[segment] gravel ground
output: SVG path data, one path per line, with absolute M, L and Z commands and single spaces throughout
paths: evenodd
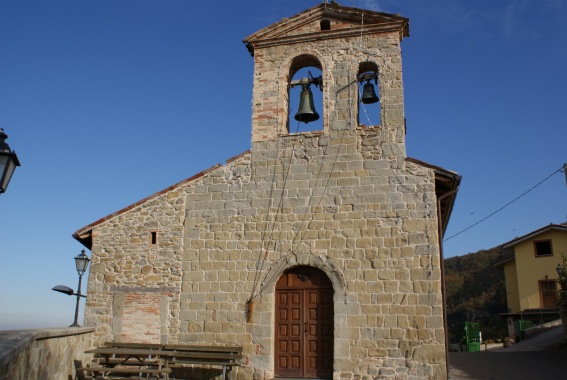
M 449 353 L 449 380 L 487 380 L 491 379 L 498 380 L 502 379 L 525 380 L 567 380 L 567 347 L 561 327 L 557 327 L 520 342 L 513 346 L 495 351 L 487 352 L 468 353 L 454 352 Z

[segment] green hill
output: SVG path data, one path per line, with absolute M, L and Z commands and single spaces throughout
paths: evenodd
M 449 342 L 456 343 L 462 341 L 464 322 L 478 322 L 481 328 L 483 340 L 492 339 L 502 339 L 507 333 L 505 319 L 498 314 L 507 312 L 505 283 L 503 269 L 495 267 L 493 264 L 513 253 L 499 246 L 491 249 L 465 255 L 452 257 L 445 260 L 445 283 L 447 314 L 447 320 L 449 332 Z

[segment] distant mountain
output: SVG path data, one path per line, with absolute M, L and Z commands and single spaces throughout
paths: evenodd
M 501 339 L 507 335 L 506 322 L 499 314 L 507 311 L 505 282 L 503 269 L 495 267 L 495 263 L 512 254 L 511 250 L 504 250 L 502 245 L 488 250 L 483 250 L 465 255 L 448 258 L 444 261 L 447 320 L 449 332 L 449 342 L 456 343 L 462 341 L 464 322 L 479 322 L 482 333 L 482 339 Z

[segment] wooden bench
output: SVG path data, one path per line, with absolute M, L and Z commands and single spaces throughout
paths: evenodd
M 124 374 L 137 375 L 140 377 L 143 375 L 164 375 L 164 378 L 167 379 L 169 374 L 173 371 L 169 368 L 150 368 L 128 367 L 118 367 L 96 366 L 87 367 L 79 368 L 78 371 L 82 371 L 87 374 L 87 376 L 91 375 L 95 378 L 106 378 L 114 374 Z
M 139 343 L 117 342 L 110 342 L 106 341 L 103 345 L 107 347 L 124 348 L 134 348 L 151 349 L 162 350 L 164 346 L 163 344 L 153 343 Z
M 141 377 L 151 375 L 168 379 L 172 370 L 163 364 L 167 362 L 166 356 L 170 353 L 159 350 L 154 347 L 136 345 L 136 347 L 131 346 L 127 347 L 112 347 L 104 346 L 90 350 L 84 352 L 94 354 L 93 363 L 89 366 L 78 368 L 76 372 L 97 378 L 112 378 L 113 375 L 121 374 Z
M 95 357 L 92 365 L 77 369 L 78 373 L 87 373 L 97 377 L 107 378 L 115 374 L 128 374 L 140 376 L 147 375 L 163 375 L 163 379 L 168 379 L 170 374 L 174 373 L 173 369 L 197 366 L 222 366 L 222 379 L 227 380 L 228 376 L 232 377 L 232 367 L 241 365 L 242 357 L 242 348 L 238 346 L 229 346 L 162 344 L 128 343 L 123 342 L 106 342 L 104 346 L 85 351 L 85 353 L 93 353 Z
M 163 344 L 147 343 L 139 343 L 117 342 L 104 342 L 104 347 L 117 348 L 127 348 L 155 350 L 160 350 L 163 348 Z M 138 360 L 132 359 L 124 361 L 120 355 L 113 355 L 113 357 L 108 358 L 104 361 L 106 366 L 114 366 L 119 364 L 124 365 L 139 365 Z M 152 359 L 150 358 L 143 360 L 148 364 L 155 366 L 158 366 L 159 362 L 159 358 L 156 357 Z
M 203 366 L 222 366 L 222 376 L 223 380 L 227 380 L 229 375 L 232 377 L 232 367 L 241 365 L 242 355 L 242 347 L 236 346 L 222 346 L 200 345 L 179 345 L 165 344 L 163 350 L 172 352 L 168 360 L 167 366 L 172 369 L 177 368 L 183 368 L 194 365 Z

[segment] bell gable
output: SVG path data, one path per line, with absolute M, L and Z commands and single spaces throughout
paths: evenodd
M 400 40 L 409 35 L 409 19 L 397 15 L 360 9 L 352 7 L 345 7 L 332 2 L 331 4 L 323 3 L 289 18 L 285 18 L 249 36 L 243 40 L 252 56 L 256 48 L 260 48 L 297 43 L 314 40 L 322 40 L 398 31 Z

